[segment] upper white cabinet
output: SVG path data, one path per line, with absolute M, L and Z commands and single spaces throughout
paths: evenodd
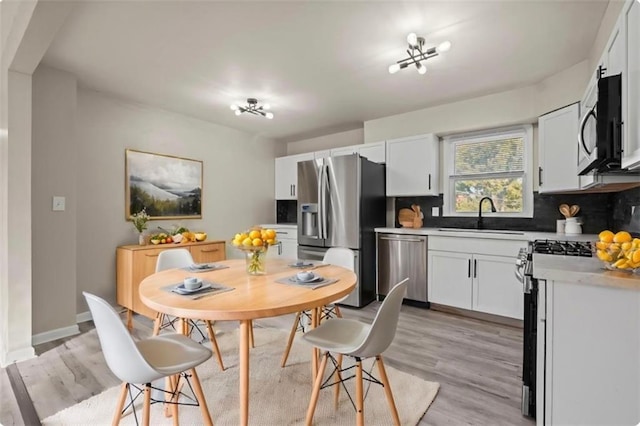
M 608 76 L 620 74 L 624 72 L 625 52 L 625 40 L 624 33 L 621 27 L 621 21 L 619 19 L 610 36 L 601 60 L 601 64 L 604 72 L 603 76 Z
M 437 135 L 430 134 L 419 136 L 386 141 L 386 196 L 423 196 L 438 195 L 439 189 L 439 141 Z
M 380 163 L 385 163 L 386 152 L 385 151 L 385 141 L 374 143 L 356 145 L 344 147 L 336 148 L 330 150 L 331 156 L 336 156 L 349 155 L 357 153 L 373 162 Z
M 275 198 L 279 200 L 293 200 L 297 199 L 297 163 L 301 161 L 314 160 L 314 153 L 306 153 L 290 156 L 275 158 Z
M 622 33 L 626 43 L 622 84 L 623 94 L 622 98 L 623 130 L 623 151 L 621 164 L 622 168 L 628 168 L 635 169 L 640 168 L 640 3 L 636 1 L 628 1 L 623 8 L 621 20 Z
M 386 145 L 385 140 L 381 142 L 372 143 L 364 144 L 359 146 L 359 152 L 361 156 L 366 158 L 371 161 L 377 163 L 386 163 Z
M 538 174 L 540 193 L 574 190 L 580 189 L 580 184 L 576 162 L 568 160 L 577 158 L 577 152 L 576 137 L 579 125 L 579 104 L 576 103 L 541 116 L 538 121 L 539 129 L 538 143 L 539 153 L 538 159 L 539 163 Z

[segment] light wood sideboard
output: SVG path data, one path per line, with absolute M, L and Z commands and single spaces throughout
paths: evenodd
M 155 272 L 156 264 L 159 253 L 163 251 L 181 248 L 189 250 L 195 263 L 206 263 L 226 260 L 224 241 L 209 241 L 189 243 L 154 245 L 127 245 L 118 247 L 116 252 L 117 264 L 116 277 L 117 291 L 116 300 L 118 304 L 128 309 L 127 322 L 128 328 L 132 327 L 132 312 L 141 314 L 155 319 L 156 313 L 141 302 L 139 295 L 139 285 L 142 280 Z

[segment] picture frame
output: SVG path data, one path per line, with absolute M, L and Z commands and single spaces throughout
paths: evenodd
M 202 219 L 203 161 L 161 154 L 125 149 L 125 216 L 128 221 L 131 216 L 144 208 L 151 220 L 170 219 Z

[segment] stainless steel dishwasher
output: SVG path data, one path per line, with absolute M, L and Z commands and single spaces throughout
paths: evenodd
M 410 279 L 408 285 L 405 300 L 417 302 L 421 305 L 428 306 L 427 295 L 427 236 L 379 233 L 377 240 L 377 258 L 378 262 L 377 275 L 377 289 L 378 299 L 382 298 L 389 292 L 391 287 L 406 277 Z

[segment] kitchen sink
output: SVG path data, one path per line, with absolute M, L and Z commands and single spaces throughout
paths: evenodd
M 437 231 L 450 232 L 459 232 L 482 233 L 498 234 L 515 235 L 524 235 L 524 232 L 518 231 L 503 230 L 481 229 L 477 229 L 455 228 L 441 228 Z

